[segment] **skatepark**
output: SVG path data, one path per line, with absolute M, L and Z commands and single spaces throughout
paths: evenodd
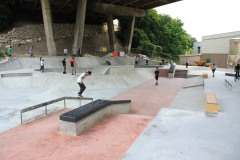
M 45 62 L 45 72 L 41 73 L 40 68 L 39 58 L 20 58 L 0 63 L 0 111 L 0 142 L 1 146 L 0 153 L 0 159 L 40 159 L 85 159 L 111 160 L 116 159 L 131 160 L 138 159 L 145 160 L 149 159 L 154 160 L 162 159 L 167 160 L 199 159 L 214 160 L 227 159 L 236 160 L 240 159 L 240 140 L 239 109 L 240 81 L 235 82 L 233 77 L 224 75 L 227 73 L 233 73 L 232 69 L 217 68 L 214 78 L 209 67 L 191 66 L 186 69 L 185 66 L 175 66 L 179 70 L 187 70 L 187 74 L 187 78 L 169 78 L 163 75 L 159 79 L 159 85 L 155 87 L 154 70 L 158 63 L 153 61 L 149 61 L 149 66 L 145 66 L 145 61 L 140 61 L 139 66 L 134 67 L 134 57 L 81 57 L 75 59 L 77 63 L 76 75 L 72 75 L 70 65 L 67 65 L 67 74 L 62 74 L 62 66 L 61 61 L 64 57 L 46 57 Z M 89 97 L 95 100 L 99 99 L 110 100 L 131 100 L 131 111 L 126 114 L 116 114 L 108 116 L 77 136 L 71 136 L 61 133 L 59 125 L 59 116 L 64 113 L 90 102 L 83 99 L 80 104 L 79 100 L 68 100 L 65 109 L 61 101 L 48 106 L 48 116 L 42 107 L 22 115 L 25 123 L 21 124 L 20 115 L 20 110 L 41 103 L 65 96 L 76 97 L 79 87 L 76 82 L 78 75 L 90 69 L 93 74 L 85 80 L 86 90 L 83 97 Z M 215 94 L 219 105 L 219 113 L 207 113 L 205 106 L 205 92 L 211 92 Z M 160 74 L 169 69 L 169 65 L 160 66 Z M 103 65 L 107 60 L 111 62 L 111 66 Z M 225 79 L 231 84 L 231 88 L 225 84 Z M 207 74 L 208 78 L 202 78 L 202 74 Z

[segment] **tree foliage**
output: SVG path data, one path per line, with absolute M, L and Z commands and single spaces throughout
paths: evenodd
M 172 56 L 176 57 L 181 54 L 185 54 L 190 52 L 193 45 L 193 42 L 197 40 L 190 36 L 183 28 L 183 22 L 179 19 L 174 19 L 167 15 L 159 14 L 154 10 L 149 10 L 147 16 L 139 18 L 136 18 L 136 20 L 133 38 L 132 44 L 132 48 L 137 48 L 141 50 L 149 50 L 153 51 L 157 53 L 166 53 Z M 125 42 L 125 39 L 128 29 L 129 18 L 123 17 L 119 19 L 120 30 L 119 34 L 122 41 Z M 147 54 L 149 53 L 144 53 Z
M 10 25 L 13 20 L 14 15 L 15 11 L 14 7 L 16 3 L 16 0 L 1 0 L 0 3 L 0 30 L 1 31 L 5 29 Z

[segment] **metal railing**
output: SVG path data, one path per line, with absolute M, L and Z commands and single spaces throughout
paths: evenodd
M 229 87 L 231 91 L 232 87 L 232 83 L 231 85 L 230 82 L 225 79 L 225 86 Z
M 88 98 L 72 97 L 63 97 L 59 98 L 52 100 L 42 103 L 26 108 L 25 108 L 21 110 L 20 111 L 21 124 L 23 124 L 23 121 L 22 114 L 26 112 L 31 111 L 35 109 L 42 108 L 40 107 L 45 107 L 45 115 L 47 115 L 48 114 L 47 109 L 47 105 L 49 105 L 60 101 L 64 101 L 64 108 L 66 108 L 66 101 L 67 99 L 72 100 L 80 100 L 80 107 L 81 105 L 81 100 L 89 100 L 93 101 L 93 98 Z

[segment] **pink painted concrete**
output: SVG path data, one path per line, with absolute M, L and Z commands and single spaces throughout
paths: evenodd
M 67 110 L 52 114 L 32 122 L 20 126 L 0 134 L 0 160 L 118 160 L 128 149 L 138 136 L 148 124 L 153 116 L 159 111 L 161 107 L 168 107 L 174 97 L 183 85 L 184 79 L 175 79 L 159 78 L 159 86 L 154 86 L 154 80 L 151 80 L 140 86 L 134 88 L 120 95 L 113 98 L 114 99 L 132 99 L 132 110 L 130 114 L 118 115 L 112 115 L 101 121 L 94 126 L 78 136 L 73 136 L 63 135 L 59 130 L 59 115 L 67 111 Z
M 140 86 L 134 88 L 124 93 L 113 98 L 114 99 L 131 99 L 132 101 L 132 109 L 131 114 L 140 114 L 144 115 L 155 116 L 159 111 L 162 107 L 168 107 L 175 96 L 181 88 L 185 79 L 177 78 L 179 79 L 172 79 L 164 78 L 160 77 L 158 81 L 158 86 L 155 85 L 155 80 L 151 80 Z

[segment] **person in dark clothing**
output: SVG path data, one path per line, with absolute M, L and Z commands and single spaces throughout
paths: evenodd
M 63 74 L 66 74 L 66 58 L 65 58 L 60 62 L 62 62 L 64 71 L 63 70 Z
M 157 66 L 156 69 L 154 73 L 155 73 L 155 78 L 156 82 L 155 85 L 158 85 L 158 81 L 159 73 L 159 68 Z
M 77 52 L 78 57 L 82 57 L 80 47 Z
M 186 68 L 188 68 L 189 62 L 188 58 L 186 58 Z
M 238 63 L 237 66 L 235 68 L 235 81 L 238 80 L 239 80 L 239 75 L 240 65 Z
M 112 64 L 108 61 L 106 61 L 105 63 L 106 65 L 110 65 Z

